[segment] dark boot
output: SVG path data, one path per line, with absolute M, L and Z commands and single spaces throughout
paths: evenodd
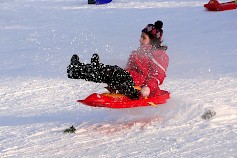
M 88 0 L 88 4 L 96 4 L 96 0 Z
M 79 65 L 80 64 L 79 60 L 79 56 L 76 54 L 74 54 L 71 58 L 71 63 L 69 64 L 74 65 Z
M 100 69 L 101 66 L 99 60 L 99 55 L 97 54 L 93 54 L 91 60 L 91 64 L 94 69 Z
M 89 76 L 88 74 L 89 79 L 88 77 L 89 80 L 94 82 L 101 83 L 103 82 L 103 77 L 102 79 L 103 74 L 102 73 L 102 69 L 104 65 L 105 64 L 101 64 L 99 60 L 99 55 L 97 54 L 93 54 L 91 60 L 90 69 L 89 67 L 88 72 Z
M 102 82 L 101 79 L 100 74 L 100 69 L 102 64 L 99 63 L 99 58 L 98 54 L 93 54 L 92 58 L 91 59 L 91 64 L 85 64 L 80 62 L 79 59 L 78 55 L 74 54 L 71 59 L 70 65 L 67 68 L 68 78 L 77 79 L 84 79 L 87 81 L 98 82 Z
M 79 56 L 75 54 L 71 57 L 70 64 L 67 68 L 68 78 L 76 79 L 80 79 L 80 73 L 81 65 L 82 65 L 79 60 Z

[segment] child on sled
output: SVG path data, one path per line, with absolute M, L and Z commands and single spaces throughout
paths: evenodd
M 99 58 L 98 54 L 93 54 L 90 64 L 85 64 L 80 62 L 78 57 L 75 53 L 71 59 L 71 64 L 67 68 L 68 77 L 74 79 L 83 79 L 89 81 L 100 83 L 104 83 L 109 84 L 107 88 L 110 92 L 123 94 L 132 99 L 138 99 L 144 97 L 151 97 L 159 95 L 161 91 L 159 87 L 163 82 L 166 76 L 166 72 L 169 62 L 169 58 L 166 53 L 167 47 L 162 45 L 163 25 L 162 21 L 158 21 L 153 24 L 148 24 L 142 31 L 140 39 L 140 47 L 136 50 L 132 52 L 128 60 L 127 65 L 124 69 L 121 68 L 116 65 L 105 65 L 99 62 Z

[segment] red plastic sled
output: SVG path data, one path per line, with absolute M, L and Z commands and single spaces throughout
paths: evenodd
M 204 7 L 208 9 L 206 10 L 213 11 L 220 11 L 229 10 L 236 9 L 237 7 L 237 3 L 234 1 L 227 2 L 223 3 L 220 3 L 216 0 L 211 0 L 206 4 L 204 4 Z
M 102 94 L 94 93 L 89 96 L 84 100 L 79 100 L 76 102 L 80 102 L 87 105 L 95 107 L 99 107 L 116 108 L 130 108 L 144 106 L 157 106 L 157 104 L 162 104 L 166 103 L 166 100 L 170 98 L 170 93 L 167 91 L 162 90 L 162 91 L 161 95 L 151 98 L 135 100 L 130 99 L 127 97 L 121 94 L 114 94 L 104 93 Z

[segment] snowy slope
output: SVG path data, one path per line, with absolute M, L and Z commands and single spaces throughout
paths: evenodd
M 168 0 L 149 0 L 145 2 L 140 0 L 115 0 L 109 4 L 99 6 L 87 5 L 87 1 L 73 0 L 0 0 L 0 7 L 0 111 L 0 157 L 141 157 L 237 157 L 237 61 L 236 16 L 236 10 L 221 12 L 207 12 L 202 5 L 208 1 Z M 72 54 L 76 53 L 80 55 L 80 61 L 89 62 L 92 54 L 96 51 L 101 57 L 101 61 L 107 64 L 115 64 L 124 67 L 131 50 L 137 48 L 142 27 L 159 19 L 164 21 L 164 42 L 169 48 L 170 63 L 167 78 L 161 88 L 171 91 L 171 98 L 167 103 L 156 108 L 150 107 L 117 110 L 113 109 L 93 108 L 77 103 L 76 100 L 84 98 L 93 92 L 104 92 L 104 84 L 98 84 L 77 80 L 71 80 L 67 78 L 66 69 Z M 200 118 L 207 109 L 213 109 L 217 114 L 212 118 L 208 120 Z M 64 130 L 73 125 L 77 130 L 75 134 L 63 134 Z

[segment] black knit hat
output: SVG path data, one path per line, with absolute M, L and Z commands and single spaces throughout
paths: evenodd
M 163 28 L 163 22 L 161 21 L 156 21 L 155 24 L 149 24 L 141 31 L 145 33 L 149 36 L 149 38 L 153 39 L 156 38 L 160 40 L 161 42 L 163 33 L 162 26 Z

